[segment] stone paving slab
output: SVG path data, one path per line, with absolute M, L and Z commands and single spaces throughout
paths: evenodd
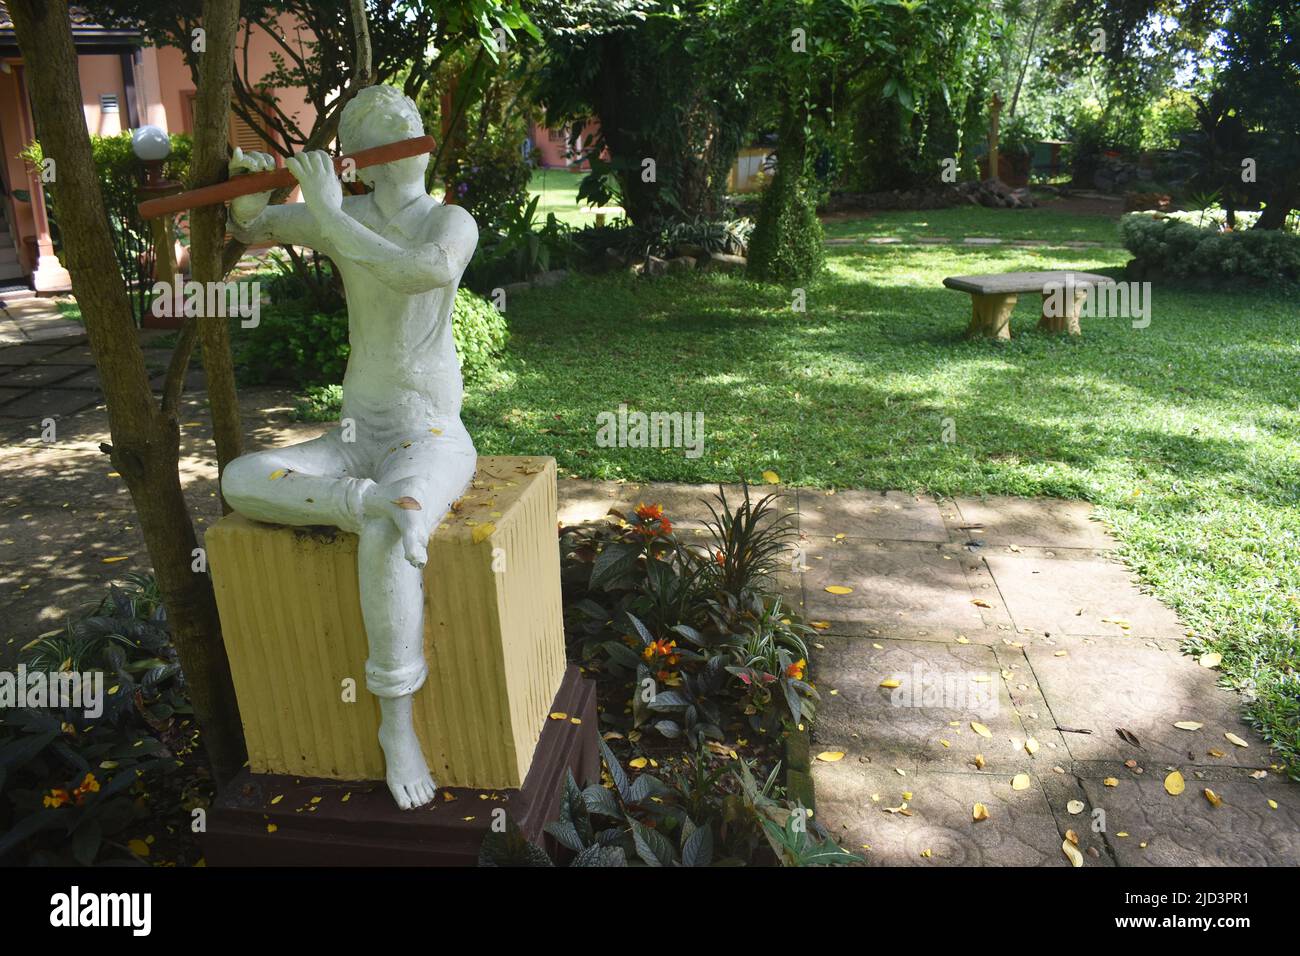
M 0 348 L 0 366 L 24 366 L 45 360 L 55 355 L 61 354 L 69 350 L 69 346 L 61 345 L 39 344 L 22 344 Z M 67 364 L 80 364 L 79 362 L 71 361 Z
M 25 388 L 50 385 L 69 379 L 87 370 L 83 366 L 56 364 L 34 364 L 15 368 L 0 375 L 0 386 Z
M 994 652 L 987 646 L 923 641 L 852 638 L 824 636 L 816 656 L 816 680 L 823 697 L 813 731 L 815 750 L 840 751 L 888 768 L 979 771 L 1008 776 L 1051 762 L 1055 756 L 1042 749 L 1034 756 L 1024 750 L 1027 736 L 1010 701 Z M 984 737 L 971 723 L 980 724 L 989 734 Z M 976 755 L 983 756 L 984 768 L 977 767 Z M 895 682 L 899 687 L 882 687 L 882 682 Z
M 810 618 L 854 626 L 860 634 L 862 627 L 924 629 L 936 638 L 967 636 L 974 641 L 978 633 L 986 643 L 992 637 L 982 634 L 988 626 L 981 607 L 976 604 L 960 557 L 933 544 L 855 539 L 836 540 L 809 536 L 806 540 L 808 570 L 805 574 L 805 607 Z M 826 592 L 825 587 L 850 587 L 851 593 L 842 595 Z
M 13 418 L 40 420 L 45 418 L 72 414 L 100 403 L 103 399 L 98 390 L 68 389 L 57 389 L 47 387 L 30 390 L 0 405 L 0 414 Z
M 833 764 L 814 761 L 813 774 L 817 797 L 817 818 L 844 848 L 864 857 L 868 866 L 1069 866 L 1060 849 L 1061 839 L 1054 816 L 1041 787 L 1035 782 L 1028 790 L 1014 791 L 1007 778 L 990 774 L 920 771 L 901 778 L 890 769 L 851 763 L 846 760 Z M 975 822 L 972 810 L 976 802 L 986 805 L 990 819 Z M 904 792 L 913 795 L 906 802 L 912 816 L 887 811 L 905 803 Z
M 961 518 L 961 524 L 983 526 L 978 536 L 986 545 L 1017 545 L 1022 546 L 1103 549 L 1113 549 L 1117 544 L 1100 523 L 1091 519 L 1091 505 L 1085 502 L 1049 499 L 1030 499 L 1002 497 L 985 499 L 959 498 L 953 502 Z
M 1086 780 L 1082 784 L 1092 804 L 1105 810 L 1106 839 L 1121 866 L 1253 866 L 1300 865 L 1300 787 L 1271 781 L 1220 782 L 1211 787 L 1223 803 L 1214 807 L 1203 794 L 1204 787 L 1189 779 L 1184 793 L 1174 797 L 1165 792 L 1162 773 L 1138 780 L 1121 780 L 1117 787 L 1105 787 L 1100 781 Z M 1278 806 L 1275 811 L 1268 805 L 1271 798 Z
M 814 490 L 800 490 L 798 494 L 798 507 L 800 515 L 800 530 L 809 534 L 885 540 L 948 542 L 949 538 L 939 507 L 933 499 L 921 498 L 902 492 L 837 491 L 833 494 Z
M 1022 557 L 1018 555 L 990 554 L 983 556 L 1016 627 L 1050 635 L 1129 636 L 1181 639 L 1186 632 L 1176 615 L 1153 596 L 1141 593 L 1133 583 L 1131 572 L 1117 563 L 1082 560 L 1065 561 Z
M 1057 725 L 1093 732 L 1064 734 L 1066 746 L 1074 760 L 1124 761 L 1134 759 L 1151 774 L 1166 764 L 1189 764 L 1195 766 L 1268 767 L 1268 746 L 1241 720 L 1239 697 L 1216 686 L 1216 673 L 1175 652 L 1151 648 L 1132 641 L 1100 641 L 1090 645 L 1074 640 L 1051 646 L 1032 645 L 1024 650 Z M 1172 725 L 1183 720 L 1203 723 L 1202 729 L 1187 732 Z M 1131 731 L 1141 745 L 1136 747 L 1121 738 L 1116 729 Z M 1232 744 L 1223 736 L 1231 731 L 1250 745 L 1244 748 Z M 1224 754 L 1219 758 L 1209 754 L 1210 749 Z

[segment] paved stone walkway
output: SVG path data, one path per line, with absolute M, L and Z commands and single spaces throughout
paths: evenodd
M 1241 720 L 1239 698 L 1216 685 L 1216 673 L 1178 652 L 1183 630 L 1173 612 L 1139 589 L 1110 553 L 1114 543 L 1081 502 L 1014 499 L 935 501 L 901 493 L 797 491 L 789 504 L 798 522 L 805 572 L 782 575 L 782 588 L 821 629 L 813 654 L 813 675 L 823 697 L 812 738 L 813 765 L 818 819 L 841 843 L 876 865 L 1070 865 L 1061 844 L 1072 830 L 1086 866 L 1300 864 L 1300 790 L 1272 769 L 1268 746 Z M 700 489 L 677 485 L 643 486 L 569 481 L 561 483 L 562 521 L 586 519 L 642 501 L 663 503 L 671 519 L 700 515 Z M 1184 776 L 1185 791 L 1167 794 L 1164 780 L 1175 769 Z M 988 819 L 974 820 L 975 804 L 985 806 Z M 699 522 L 685 519 L 680 525 L 690 536 Z
M 56 304 L 47 298 L 20 293 L 4 293 L 0 298 L 0 347 L 38 342 L 66 341 L 84 336 L 84 328 L 79 324 L 63 317 Z
M 784 500 L 799 529 L 802 563 L 779 575 L 779 586 L 819 627 L 811 664 L 822 699 L 812 752 L 841 759 L 813 761 L 818 818 L 841 842 L 877 865 L 1069 865 L 1060 847 L 1067 829 L 1076 833 L 1086 866 L 1227 863 L 1300 864 L 1300 790 L 1271 769 L 1268 747 L 1243 723 L 1237 696 L 1216 686 L 1216 673 L 1178 652 L 1182 629 L 1173 613 L 1137 588 L 1110 553 L 1113 543 L 1082 503 L 1012 499 L 936 501 L 897 492 L 801 491 Z M 104 409 L 99 406 L 58 416 L 58 441 L 42 443 L 32 422 L 13 422 L 0 453 L 0 667 L 9 666 L 20 646 L 102 595 L 109 582 L 148 568 L 128 494 L 98 445 L 109 438 Z M 642 501 L 660 503 L 687 539 L 701 531 L 707 487 L 673 484 L 642 485 L 564 479 L 560 484 L 562 522 L 589 520 Z M 183 400 L 182 477 L 200 532 L 220 515 L 204 394 L 195 391 Z M 290 422 L 291 393 L 251 388 L 241 395 L 249 449 L 304 440 L 325 428 Z M 1173 768 L 1183 773 L 1187 789 L 1176 797 L 1166 793 L 1162 782 Z M 976 802 L 987 807 L 988 820 L 971 819 Z M 1202 792 L 1208 787 L 1221 802 L 1214 807 Z M 1012 787 L 1018 774 L 1026 774 L 1027 788 Z

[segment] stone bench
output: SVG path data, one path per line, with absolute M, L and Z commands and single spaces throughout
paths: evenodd
M 972 301 L 972 320 L 967 332 L 968 336 L 1007 339 L 1011 338 L 1010 317 L 1020 294 L 1036 292 L 1042 294 L 1043 308 L 1038 327 L 1049 332 L 1065 332 L 1071 335 L 1080 335 L 1079 310 L 1089 293 L 1094 287 L 1110 284 L 1113 280 L 1105 276 L 1082 272 L 1056 271 L 1040 271 L 948 277 L 942 281 L 946 288 L 968 293 Z

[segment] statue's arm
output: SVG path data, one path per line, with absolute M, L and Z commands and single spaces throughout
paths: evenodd
M 304 203 L 290 203 L 281 205 L 268 206 L 252 219 L 242 223 L 233 213 L 228 220 L 231 234 L 242 243 L 249 244 L 269 242 L 321 248 L 321 235 L 314 216 Z
M 472 216 L 459 206 L 443 206 L 437 212 L 442 219 L 437 237 L 412 248 L 405 248 L 385 239 L 340 210 L 327 213 L 321 223 L 321 230 L 332 251 L 362 266 L 388 286 L 407 294 L 415 294 L 456 283 L 468 264 L 477 243 L 477 227 Z

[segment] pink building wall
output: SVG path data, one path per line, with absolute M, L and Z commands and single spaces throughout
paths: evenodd
M 94 135 L 117 135 L 131 128 L 132 115 L 137 125 L 154 124 L 171 133 L 193 133 L 192 101 L 196 86 L 180 50 L 170 47 L 145 47 L 139 50 L 134 71 L 133 103 L 127 104 L 128 89 L 121 55 L 114 53 L 81 54 L 78 58 L 79 81 L 87 130 Z M 2 57 L 0 65 L 0 143 L 5 183 L 11 194 L 6 200 L 6 217 L 25 272 L 35 277 L 38 291 L 61 291 L 68 279 L 52 254 L 44 209 L 40 198 L 25 202 L 12 197 L 15 190 L 31 194 L 40 190 L 36 175 L 18 155 L 36 136 L 26 89 L 21 57 Z M 248 81 L 255 84 L 275 68 L 270 53 L 278 47 L 276 40 L 255 28 L 248 39 Z M 315 120 L 315 111 L 300 88 L 274 89 L 279 107 L 307 131 Z M 286 17 L 281 38 L 291 46 L 306 42 L 311 36 Z M 103 109 L 101 96 L 116 95 L 118 112 Z M 243 69 L 245 36 L 241 33 L 235 59 Z

